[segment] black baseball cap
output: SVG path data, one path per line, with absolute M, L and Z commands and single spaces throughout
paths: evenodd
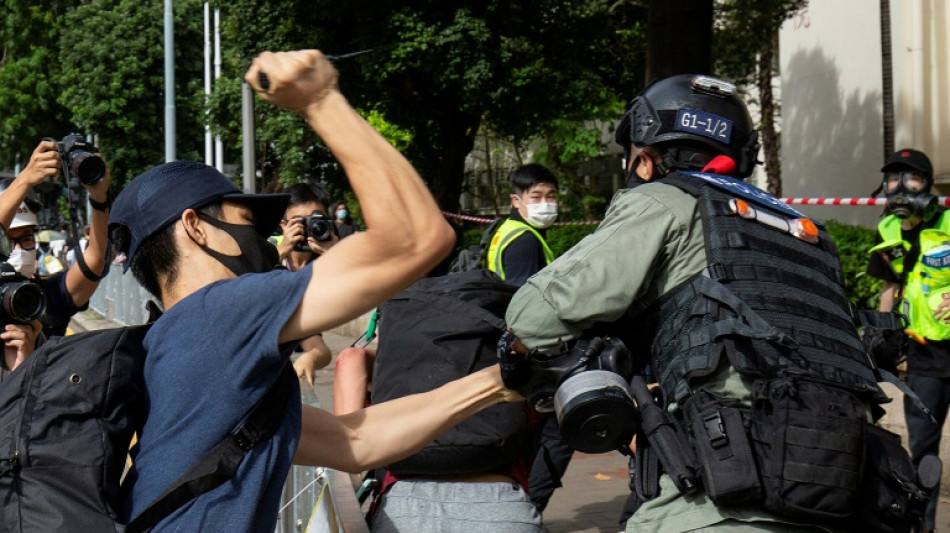
M 912 149 L 906 148 L 897 151 L 888 158 L 881 172 L 886 172 L 897 171 L 908 168 L 918 171 L 929 177 L 933 176 L 933 167 L 928 157 L 922 152 Z
M 130 232 L 131 236 L 126 249 L 116 250 L 126 255 L 123 271 L 127 270 L 135 253 L 142 242 L 179 218 L 186 209 L 196 209 L 220 200 L 232 200 L 247 206 L 253 213 L 257 232 L 265 238 L 269 237 L 279 224 L 289 202 L 289 194 L 245 194 L 215 168 L 199 162 L 175 161 L 154 167 L 134 178 L 117 196 L 110 212 L 109 221 L 110 232 L 115 226 L 125 226 Z

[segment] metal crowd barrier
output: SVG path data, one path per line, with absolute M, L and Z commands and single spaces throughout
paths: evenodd
M 359 507 L 352 495 L 344 494 L 343 503 L 355 509 L 343 509 L 343 515 L 350 518 L 341 519 L 341 510 L 334 495 L 334 490 L 351 490 L 346 479 L 346 484 L 330 482 L 336 477 L 345 477 L 345 474 L 322 468 L 293 466 L 284 484 L 275 533 L 359 533 L 368 532 L 365 522 L 351 517 L 359 515 Z M 119 325 L 145 324 L 148 314 L 144 304 L 152 298 L 130 273 L 123 276 L 119 267 L 113 264 L 113 269 L 100 283 L 99 287 L 90 300 L 89 308 Z M 315 396 L 311 394 L 301 400 L 312 405 L 318 406 Z

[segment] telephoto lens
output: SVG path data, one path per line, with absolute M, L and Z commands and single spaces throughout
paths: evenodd
M 40 318 L 46 311 L 46 295 L 40 286 L 29 281 L 9 281 L 0 284 L 0 311 L 7 322 L 24 323 Z
M 86 185 L 93 185 L 101 181 L 105 175 L 105 165 L 102 159 L 94 154 L 83 150 L 71 152 L 69 164 L 70 172 L 78 178 L 80 182 Z
M 62 159 L 67 180 L 74 177 L 78 179 L 83 185 L 94 185 L 99 182 L 105 177 L 106 167 L 104 161 L 95 153 L 99 150 L 87 141 L 83 135 L 77 133 L 73 133 L 66 136 L 60 141 L 56 143 Z

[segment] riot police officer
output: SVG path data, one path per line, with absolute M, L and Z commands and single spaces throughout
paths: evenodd
M 647 500 L 627 522 L 627 531 L 695 531 L 743 529 L 762 531 L 834 530 L 877 519 L 875 510 L 861 510 L 862 457 L 870 410 L 885 399 L 859 340 L 844 292 L 841 268 L 833 242 L 824 228 L 743 180 L 752 173 L 759 142 L 752 121 L 733 84 L 709 76 L 679 75 L 653 83 L 634 99 L 618 127 L 616 139 L 626 150 L 627 187 L 616 194 L 599 229 L 529 280 L 514 296 L 505 318 L 517 340 L 500 349 L 506 383 L 533 401 L 554 380 L 558 385 L 553 403 L 564 430 L 590 434 L 565 436 L 572 441 L 604 450 L 602 438 L 613 436 L 620 447 L 626 444 L 611 424 L 636 422 L 619 416 L 618 400 L 631 391 L 590 370 L 596 365 L 624 376 L 615 351 L 610 362 L 592 365 L 589 347 L 578 358 L 569 345 L 596 330 L 621 339 L 641 366 L 648 363 L 657 377 L 656 403 L 662 407 L 660 423 L 644 414 L 654 403 L 635 391 L 643 424 L 637 436 L 637 456 L 666 472 L 661 476 L 638 471 Z M 674 431 L 674 438 L 653 439 L 664 431 Z M 572 379 L 588 376 L 581 387 Z

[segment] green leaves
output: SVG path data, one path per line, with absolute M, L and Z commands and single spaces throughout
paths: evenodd
M 877 309 L 882 284 L 881 280 L 867 276 L 865 272 L 869 259 L 868 250 L 876 244 L 876 231 L 862 227 L 841 223 L 834 220 L 828 220 L 825 227 L 834 240 L 840 256 L 843 270 L 845 287 L 848 298 L 862 309 Z

